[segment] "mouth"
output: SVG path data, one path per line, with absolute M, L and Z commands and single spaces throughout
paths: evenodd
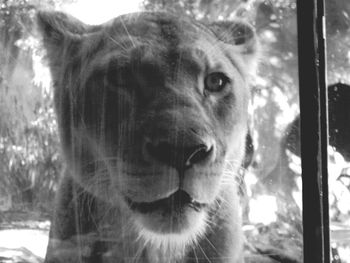
M 165 214 L 175 213 L 173 212 L 181 213 L 186 208 L 190 208 L 198 212 L 199 212 L 206 207 L 206 204 L 200 203 L 191 198 L 191 196 L 186 192 L 182 190 L 179 190 L 174 193 L 168 197 L 151 202 L 135 202 L 128 198 L 126 200 L 130 208 L 135 211 L 145 214 L 160 211 Z

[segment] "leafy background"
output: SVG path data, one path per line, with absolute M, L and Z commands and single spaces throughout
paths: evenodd
M 236 17 L 243 17 L 255 25 L 262 43 L 262 57 L 258 77 L 252 88 L 251 118 L 250 123 L 255 150 L 253 165 L 241 174 L 246 184 L 242 184 L 242 203 L 244 208 L 245 230 L 248 241 L 257 245 L 247 247 L 252 251 L 264 251 L 268 245 L 284 251 L 286 258 L 291 254 L 297 261 L 302 259 L 301 187 L 300 170 L 300 159 L 285 145 L 286 131 L 290 131 L 290 124 L 299 113 L 296 6 L 295 0 L 173 0 L 144 0 L 141 7 L 146 10 L 167 10 L 175 13 L 184 14 L 206 21 L 229 19 Z M 0 212 L 0 229 L 7 223 L 18 220 L 18 212 L 29 212 L 21 220 L 34 216 L 38 220 L 48 219 L 52 209 L 52 203 L 63 166 L 57 133 L 57 125 L 53 108 L 51 83 L 42 45 L 34 23 L 35 11 L 42 8 L 60 10 L 77 1 L 71 0 L 0 0 Z M 327 38 L 328 80 L 329 84 L 341 82 L 350 84 L 350 2 L 346 0 L 337 0 L 326 2 L 327 20 Z M 350 262 L 350 251 L 346 244 L 350 241 L 349 227 L 350 209 L 350 182 L 338 179 L 342 169 L 348 165 L 340 154 L 330 149 L 330 200 L 332 225 L 337 227 L 333 234 L 332 242 L 344 262 Z M 258 211 L 261 206 L 268 209 L 262 213 Z

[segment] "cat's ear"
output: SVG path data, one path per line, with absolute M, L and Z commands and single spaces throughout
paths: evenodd
M 82 36 L 88 32 L 90 27 L 82 22 L 76 19 L 71 16 L 61 12 L 49 11 L 39 11 L 37 14 L 37 22 L 38 28 L 42 35 L 43 39 L 43 43 L 46 50 L 51 65 L 59 64 L 61 60 L 69 56 L 74 54 L 80 48 Z
M 56 45 L 62 45 L 63 41 L 72 40 L 72 41 L 77 40 L 81 37 L 80 36 L 88 32 L 91 26 L 87 25 L 75 18 L 67 14 L 61 12 L 51 11 L 39 11 L 37 14 L 37 23 L 40 30 L 43 36 L 45 44 Z
M 218 21 L 213 23 L 209 26 L 211 30 L 216 36 L 220 40 L 232 46 L 236 52 L 241 54 L 244 58 L 245 63 L 250 67 L 255 68 L 258 60 L 260 48 L 258 38 L 253 27 L 249 24 L 243 21 L 237 20 L 232 21 Z

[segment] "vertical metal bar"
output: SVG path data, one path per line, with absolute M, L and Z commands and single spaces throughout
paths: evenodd
M 321 180 L 322 208 L 323 222 L 324 262 L 330 262 L 331 257 L 330 254 L 330 239 L 329 216 L 329 203 L 328 199 L 329 195 L 328 188 L 328 127 L 328 102 L 327 75 L 326 47 L 325 34 L 326 27 L 325 20 L 325 0 L 317 0 L 317 14 L 316 21 L 318 44 L 318 77 L 320 97 L 319 100 L 320 104 L 320 151 L 319 155 L 321 168 Z
M 325 46 L 323 36 L 323 0 L 297 0 L 298 28 L 298 43 L 300 98 L 301 121 L 300 121 L 303 188 L 303 211 L 304 245 L 304 263 L 312 262 L 323 263 L 329 262 L 329 237 L 328 214 L 327 153 L 327 97 L 325 77 L 325 55 L 324 57 Z

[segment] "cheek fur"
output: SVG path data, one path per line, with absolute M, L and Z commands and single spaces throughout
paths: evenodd
M 230 137 L 232 133 L 236 133 L 234 132 L 241 129 L 241 125 L 245 126 L 247 122 L 247 118 L 248 96 L 245 92 L 237 92 L 236 94 L 230 93 L 226 95 L 215 103 L 213 107 L 214 114 L 218 124 L 223 128 L 223 131 L 226 137 Z

